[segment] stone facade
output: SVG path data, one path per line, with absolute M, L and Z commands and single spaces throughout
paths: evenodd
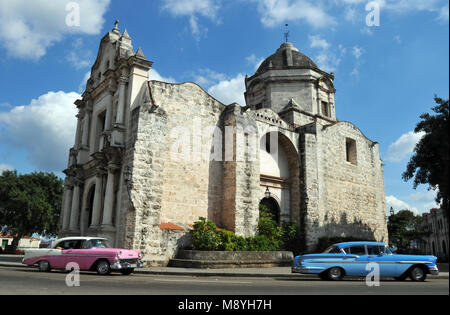
M 219 226 L 245 236 L 256 234 L 260 203 L 269 205 L 280 222 L 296 222 L 304 237 L 305 243 L 311 250 L 320 236 L 353 236 L 387 241 L 384 195 L 383 171 L 378 144 L 369 140 L 352 123 L 337 121 L 334 100 L 334 75 L 321 70 L 290 43 L 283 44 L 277 52 L 266 60 L 252 77 L 246 77 L 246 106 L 222 104 L 194 83 L 174 84 L 149 80 L 147 75 L 152 65 L 140 49 L 134 52 L 128 32 L 121 33 L 116 25 L 102 40 L 83 98 L 75 103 L 79 110 L 75 147 L 70 150 L 63 204 L 60 235 L 93 235 L 107 237 L 116 246 L 143 250 L 146 265 L 166 265 L 189 241 L 188 233 L 199 217 L 207 217 Z
M 430 234 L 421 241 L 418 245 L 421 253 L 429 255 L 433 255 L 438 257 L 448 262 L 449 254 L 449 231 L 448 216 L 444 209 L 431 209 L 429 213 L 424 213 L 422 216 L 423 219 L 422 224 L 422 228 Z

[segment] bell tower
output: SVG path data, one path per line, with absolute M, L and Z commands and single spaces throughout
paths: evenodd
M 307 117 L 302 116 L 319 117 L 331 122 L 336 121 L 335 105 L 334 96 L 336 91 L 333 84 L 334 74 L 330 74 L 320 69 L 310 58 L 303 54 L 290 42 L 284 42 L 276 52 L 265 60 L 254 75 L 250 77 L 246 77 L 245 83 L 246 87 L 245 97 L 247 106 L 254 110 L 258 110 L 264 108 L 269 108 L 279 114 L 283 119 L 292 124 L 297 125 L 302 125 L 308 121 Z

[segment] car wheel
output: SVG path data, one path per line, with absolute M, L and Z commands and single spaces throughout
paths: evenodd
M 418 282 L 425 281 L 425 280 L 427 277 L 427 275 L 425 271 L 422 267 L 418 266 L 416 266 L 412 268 L 411 269 L 409 272 L 409 276 L 412 281 L 416 281 Z
M 126 269 L 122 269 L 120 272 L 124 275 L 129 275 L 133 273 L 134 272 L 134 268 L 128 268 Z
M 96 266 L 96 270 L 99 275 L 107 275 L 111 273 L 110 265 L 108 261 L 104 260 L 102 260 L 98 262 Z
M 38 264 L 38 268 L 40 272 L 49 272 L 51 270 L 50 265 L 48 261 L 40 261 Z
M 330 269 L 329 269 L 327 273 L 328 278 L 331 280 L 335 281 L 342 280 L 344 277 L 344 270 L 338 267 L 334 267 Z

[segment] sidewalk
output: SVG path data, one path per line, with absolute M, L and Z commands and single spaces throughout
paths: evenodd
M 151 267 L 149 268 L 136 269 L 134 273 L 137 274 L 160 275 L 194 276 L 199 277 L 203 276 L 208 277 L 214 276 L 219 277 L 254 277 L 285 278 L 305 278 L 303 279 L 317 278 L 317 275 L 313 275 L 293 274 L 290 267 L 255 268 L 229 269 L 205 269 L 189 268 L 167 267 Z M 5 267 L 19 267 L 26 268 L 26 265 L 21 264 L 22 256 L 0 255 L 0 266 Z M 439 276 L 428 275 L 430 279 L 436 278 L 445 279 L 449 279 L 449 268 L 448 264 L 437 264 L 440 271 Z

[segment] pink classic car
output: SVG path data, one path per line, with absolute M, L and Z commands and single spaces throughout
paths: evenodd
M 98 274 L 103 275 L 109 274 L 113 271 L 118 271 L 125 275 L 131 274 L 135 268 L 142 268 L 143 266 L 141 261 L 142 255 L 140 251 L 132 250 L 110 248 L 107 239 L 94 237 L 68 237 L 53 242 L 51 248 L 31 250 L 26 250 L 24 254 L 23 263 L 30 266 L 37 265 L 42 272 L 47 272 L 53 269 L 66 269 L 67 264 L 72 263 L 78 264 L 80 270 L 89 271 L 97 271 Z

